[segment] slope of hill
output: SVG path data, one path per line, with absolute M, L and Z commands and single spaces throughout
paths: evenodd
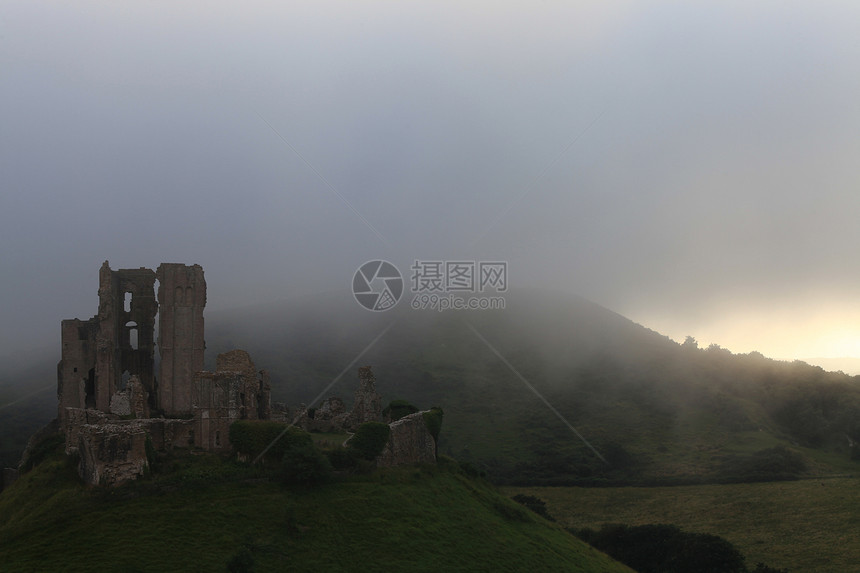
M 377 571 L 390 570 L 429 571 L 510 571 L 541 570 L 619 573 L 631 571 L 498 493 L 488 483 L 465 476 L 455 464 L 385 471 L 306 489 L 289 489 L 262 478 L 252 470 L 211 456 L 193 456 L 175 461 L 171 470 L 141 482 L 110 490 L 82 487 L 71 464 L 57 452 L 0 495 L 0 569 L 7 571 L 225 571 L 229 562 L 239 571 L 253 562 L 253 571 Z
M 762 561 L 771 566 L 805 573 L 843 571 L 855 571 L 860 560 L 860 518 L 856 510 L 860 500 L 860 480 L 847 478 L 749 484 L 729 484 L 676 487 L 567 488 L 559 487 L 502 488 L 509 495 L 523 494 L 536 496 L 545 501 L 549 513 L 565 527 L 598 529 L 608 522 L 634 525 L 672 523 L 688 531 L 720 535 L 734 545 L 746 556 L 748 566 Z
M 271 370 L 274 399 L 294 406 L 335 394 L 350 402 L 354 389 L 357 367 L 372 364 L 383 400 L 408 399 L 423 408 L 438 405 L 445 410 L 445 428 L 440 437 L 440 452 L 473 463 L 499 482 L 539 485 L 688 483 L 772 479 L 856 471 L 860 450 L 860 379 L 801 363 L 773 361 L 758 354 L 734 355 L 713 345 L 705 350 L 677 343 L 604 308 L 574 296 L 536 291 L 510 292 L 505 311 L 413 311 L 405 301 L 389 312 L 366 312 L 346 293 L 322 293 L 307 298 L 206 314 L 207 367 L 213 367 L 216 354 L 238 347 L 249 351 L 258 367 Z M 1 435 L 22 438 L 54 416 L 53 392 L 45 392 L 8 407 L 0 418 Z M 4 393 L 11 402 L 36 389 L 55 384 L 52 369 L 56 357 L 47 357 L 44 372 L 27 386 Z M 6 465 L 12 464 L 25 443 L 7 437 L 0 452 Z M 575 428 L 609 463 L 604 463 L 570 428 Z
M 56 416 L 57 408 L 56 377 L 56 355 L 44 350 L 29 355 L 26 360 L 3 363 L 4 370 L 0 374 L 0 467 L 14 467 L 19 460 L 29 437 Z
M 272 370 L 275 397 L 294 405 L 311 402 L 360 354 L 357 365 L 373 364 L 379 390 L 386 400 L 408 397 L 422 407 L 441 405 L 446 411 L 446 425 L 440 450 L 460 459 L 472 461 L 497 480 L 522 483 L 665 483 L 762 479 L 848 471 L 854 467 L 852 442 L 860 441 L 860 387 L 854 378 L 801 363 L 774 362 L 756 353 L 737 356 L 715 346 L 705 349 L 681 345 L 582 298 L 528 290 L 509 295 L 506 311 L 418 312 L 404 305 L 385 313 L 369 313 L 345 297 L 327 296 L 209 316 L 207 341 L 211 355 L 235 346 L 249 350 L 257 363 Z M 326 394 L 351 398 L 354 374 L 350 369 Z M 610 463 L 603 463 L 566 425 L 575 427 Z M 770 456 L 774 447 L 783 459 Z

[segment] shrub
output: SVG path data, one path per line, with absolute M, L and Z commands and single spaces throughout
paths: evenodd
M 352 469 L 356 467 L 359 459 L 359 455 L 357 451 L 351 448 L 339 447 L 326 451 L 325 454 L 334 470 L 345 470 Z
M 288 426 L 278 422 L 254 420 L 240 420 L 230 424 L 229 437 L 233 450 L 254 460 L 267 446 L 272 445 L 265 455 L 264 460 L 277 462 L 283 458 L 286 444 L 286 434 L 279 438 Z M 287 433 L 294 431 L 301 432 L 300 429 L 291 427 Z
M 726 481 L 752 482 L 765 481 L 773 481 L 797 479 L 800 473 L 806 469 L 806 463 L 801 455 L 783 446 L 774 447 L 757 451 L 747 457 L 730 459 L 723 465 L 722 473 Z
M 282 483 L 300 485 L 315 485 L 327 481 L 331 474 L 331 465 L 327 457 L 311 445 L 295 446 L 288 449 L 283 458 L 283 465 L 280 476 Z
M 505 503 L 503 499 L 497 499 L 492 502 L 493 509 L 507 521 L 520 522 L 528 523 L 531 519 L 528 515 L 522 508 Z
M 756 564 L 756 568 L 752 570 L 752 573 L 789 573 L 789 569 L 779 569 L 770 567 L 760 562 Z
M 405 400 L 392 400 L 382 413 L 383 417 L 387 417 L 392 421 L 398 420 L 408 415 L 420 411 L 416 406 Z
M 373 460 L 382 452 L 389 438 L 390 430 L 389 425 L 379 422 L 367 422 L 357 427 L 355 434 L 347 441 L 347 446 L 351 449 L 357 452 L 358 456 L 366 460 Z
M 556 521 L 548 512 L 544 501 L 537 497 L 523 494 L 516 494 L 512 499 L 539 515 L 550 521 Z
M 641 573 L 686 573 L 692 571 L 699 573 L 747 573 L 743 555 L 729 542 L 715 535 L 685 532 L 673 525 L 658 524 L 633 527 L 621 524 L 605 525 L 600 531 L 584 530 L 576 534 L 593 546 Z
M 486 477 L 486 472 L 477 469 L 474 465 L 467 461 L 459 462 L 459 467 L 462 472 L 468 476 L 473 478 Z
M 20 469 L 22 474 L 31 470 L 47 458 L 51 454 L 59 450 L 60 446 L 64 446 L 65 438 L 63 434 L 53 433 L 44 437 L 34 445 L 32 449 L 25 450 Z
M 284 446 L 284 452 L 280 477 L 282 482 L 288 484 L 313 485 L 325 482 L 330 476 L 332 468 L 328 458 L 316 448 L 309 434 L 296 428 L 292 428 L 283 436 Z

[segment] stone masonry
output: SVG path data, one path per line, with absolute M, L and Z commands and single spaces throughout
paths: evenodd
M 147 441 L 155 451 L 194 446 L 211 451 L 230 451 L 229 425 L 237 419 L 271 419 L 270 383 L 267 371 L 257 371 L 247 352 L 236 350 L 218 356 L 216 372 L 202 371 L 205 346 L 203 313 L 206 303 L 206 284 L 201 266 L 163 262 L 156 271 L 144 268 L 112 270 L 106 260 L 99 271 L 99 311 L 90 320 L 68 319 L 61 322 L 62 353 L 58 369 L 58 423 L 66 438 L 66 453 L 80 455 L 79 473 L 87 483 L 117 485 L 143 474 L 147 465 Z M 154 369 L 156 345 L 161 359 L 157 377 Z M 155 338 L 156 315 L 159 327 L 157 344 Z
M 61 322 L 62 351 L 58 369 L 58 416 L 52 427 L 64 433 L 66 453 L 79 455 L 79 474 L 89 484 L 117 485 L 144 475 L 152 453 L 191 447 L 217 452 L 230 452 L 229 427 L 236 420 L 285 420 L 289 410 L 281 404 L 272 405 L 269 374 L 264 370 L 258 371 L 247 352 L 238 349 L 217 356 L 215 372 L 202 371 L 205 346 L 203 313 L 206 303 L 206 284 L 201 266 L 163 262 L 156 271 L 145 268 L 112 270 L 106 260 L 99 270 L 99 312 L 89 320 L 69 319 Z M 369 365 L 358 369 L 359 384 L 350 412 L 338 397 L 328 397 L 317 409 L 301 408 L 294 423 L 309 431 L 336 432 L 353 431 L 362 423 L 382 420 L 382 397 L 376 392 L 374 375 Z M 421 411 L 391 423 L 390 439 L 377 463 L 386 466 L 435 461 L 435 442 L 426 427 Z M 161 358 L 157 376 L 155 372 L 155 348 Z M 11 472 L 3 477 L 3 485 L 15 478 Z M 159 325 L 157 342 L 155 338 L 156 316 Z
M 75 319 L 63 320 L 61 324 L 62 357 L 58 367 L 58 416 L 61 421 L 65 415 L 65 408 L 89 408 L 108 412 L 115 393 L 126 388 L 129 377 L 136 376 L 148 398 L 148 407 L 153 411 L 170 416 L 191 415 L 191 382 L 196 372 L 202 370 L 205 345 L 203 335 L 203 312 L 206 302 L 206 285 L 201 266 L 164 263 L 155 271 L 145 268 L 112 270 L 106 260 L 99 271 L 99 307 L 97 315 L 86 321 Z M 159 375 L 154 374 L 155 316 L 159 317 L 159 334 L 158 347 L 161 360 Z M 158 300 L 155 295 L 155 280 L 159 281 Z
M 385 467 L 423 463 L 436 463 L 436 443 L 425 422 L 424 417 L 425 412 L 416 412 L 389 424 L 390 433 L 388 442 L 376 461 L 378 466 Z

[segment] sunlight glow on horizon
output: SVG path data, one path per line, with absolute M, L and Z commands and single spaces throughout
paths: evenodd
M 629 317 L 640 324 L 667 336 L 678 342 L 683 342 L 686 336 L 694 336 L 700 348 L 706 348 L 711 344 L 716 344 L 736 354 L 743 354 L 755 351 L 771 358 L 782 360 L 807 360 L 813 358 L 860 358 L 860 309 L 831 302 L 825 305 L 775 305 L 744 309 L 716 310 L 711 314 L 704 315 L 683 324 L 674 317 L 663 317 L 641 313 L 629 313 Z

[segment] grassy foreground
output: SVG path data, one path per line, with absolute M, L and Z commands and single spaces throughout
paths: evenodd
M 860 480 L 853 478 L 765 483 L 642 488 L 629 487 L 615 488 L 540 487 L 502 489 L 509 495 L 520 493 L 537 496 L 546 502 L 548 511 L 565 527 L 598 529 L 603 523 L 622 523 L 633 525 L 656 523 L 675 524 L 688 531 L 719 535 L 735 545 L 746 556 L 749 567 L 760 561 L 774 567 L 787 568 L 792 572 L 860 571 Z
M 290 489 L 257 476 L 246 468 L 208 456 L 192 456 L 173 467 L 167 474 L 117 489 L 89 488 L 80 484 L 71 464 L 58 455 L 43 462 L 0 495 L 0 571 L 202 571 L 226 571 L 228 562 L 238 556 L 252 557 L 255 571 L 524 571 L 535 570 L 605 572 L 631 571 L 498 493 L 490 484 L 463 475 L 456 464 L 386 471 L 308 489 Z

